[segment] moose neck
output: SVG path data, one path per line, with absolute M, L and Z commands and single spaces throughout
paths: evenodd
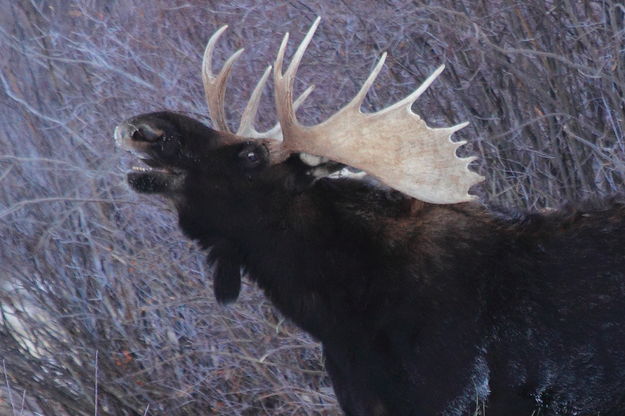
M 452 245 L 458 232 L 465 232 L 479 238 L 480 217 L 453 206 L 438 206 L 417 202 L 394 191 L 379 190 L 354 180 L 321 180 L 302 192 L 285 192 L 283 180 L 258 184 L 243 192 L 231 193 L 220 189 L 202 198 L 205 203 L 180 208 L 180 225 L 187 235 L 199 241 L 205 249 L 225 243 L 228 248 L 220 255 L 236 257 L 248 274 L 266 293 L 280 310 L 304 329 L 318 338 L 325 339 L 328 332 L 344 331 L 341 321 L 360 322 L 364 328 L 352 327 L 348 331 L 363 332 L 371 317 L 376 315 L 371 305 L 391 306 L 378 302 L 372 302 L 373 298 L 385 298 L 392 303 L 395 287 L 411 286 L 415 293 L 426 291 L 429 283 L 398 274 L 384 265 L 408 263 L 418 250 L 430 248 L 424 243 L 438 239 Z M 451 230 L 446 225 L 450 216 L 462 218 L 465 230 Z M 369 285 L 375 275 L 385 275 L 389 286 L 373 288 Z M 425 234 L 415 228 L 419 221 L 432 221 L 431 236 Z M 187 190 L 194 195 L 208 192 L 206 186 Z M 447 262 L 426 267 L 451 267 Z M 447 235 L 437 235 L 436 227 L 441 227 Z

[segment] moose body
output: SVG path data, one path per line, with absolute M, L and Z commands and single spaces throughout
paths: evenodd
M 162 194 L 175 202 L 182 231 L 210 251 L 209 258 L 215 265 L 215 293 L 221 302 L 233 301 L 238 294 L 242 267 L 284 314 L 322 343 L 327 369 L 346 415 L 468 415 L 478 398 L 486 401 L 488 415 L 528 416 L 539 407 L 545 415 L 624 415 L 625 402 L 625 207 L 617 203 L 586 211 L 571 210 L 513 217 L 491 212 L 474 203 L 436 205 L 417 201 L 400 193 L 352 179 L 315 179 L 296 155 L 275 166 L 266 165 L 263 145 L 250 142 L 221 145 L 221 134 L 183 116 L 165 111 L 132 118 L 133 130 L 122 134 L 154 170 L 129 173 L 129 184 L 138 192 Z
M 241 269 L 258 284 L 281 312 L 322 343 L 326 366 L 342 409 L 350 416 L 456 416 L 473 414 L 477 403 L 485 403 L 487 416 L 574 415 L 624 416 L 625 412 L 625 206 L 615 202 L 587 210 L 567 209 L 555 212 L 512 216 L 488 210 L 470 201 L 469 188 L 482 178 L 468 169 L 471 158 L 458 158 L 455 150 L 463 143 L 450 140 L 451 134 L 463 126 L 432 129 L 410 110 L 412 104 L 442 70 L 442 66 L 407 98 L 379 112 L 363 115 L 359 108 L 382 65 L 384 55 L 353 101 L 323 123 L 311 127 L 299 125 L 294 112 L 301 100 L 292 101 L 294 74 L 316 27 L 317 19 L 283 75 L 282 66 L 288 35 L 280 47 L 274 73 L 275 98 L 280 127 L 261 134 L 251 126 L 268 70 L 254 91 L 235 135 L 224 120 L 223 100 L 228 73 L 239 52 L 226 61 L 219 75 L 212 75 L 211 53 L 223 27 L 208 41 L 202 73 L 215 130 L 181 114 L 169 112 L 150 113 L 130 118 L 118 126 L 114 136 L 119 146 L 138 155 L 152 169 L 140 168 L 127 176 L 130 186 L 137 192 L 163 195 L 175 203 L 183 232 L 209 250 L 208 261 L 214 264 L 214 291 L 219 302 L 234 302 L 240 291 Z M 336 162 L 358 167 L 376 176 L 388 189 L 355 179 L 326 177 L 337 166 Z M 303 162 L 303 152 L 335 161 L 314 166 Z

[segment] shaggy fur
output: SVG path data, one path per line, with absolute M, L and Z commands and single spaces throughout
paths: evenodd
M 468 415 L 479 398 L 485 400 L 488 416 L 529 416 L 539 408 L 542 415 L 591 415 L 622 416 L 625 412 L 625 206 L 616 203 L 583 212 L 570 209 L 558 212 L 511 217 L 494 213 L 475 204 L 435 205 L 418 202 L 398 193 L 348 179 L 315 179 L 297 156 L 270 168 L 266 162 L 266 150 L 254 143 L 223 144 L 222 134 L 175 113 L 153 113 L 128 120 L 126 147 L 141 153 L 148 164 L 162 170 L 129 174 L 129 184 L 138 192 L 161 194 L 176 202 L 181 230 L 210 250 L 209 261 L 216 263 L 215 292 L 221 303 L 237 299 L 242 267 L 284 314 L 322 343 L 328 371 L 343 410 L 348 415 Z M 157 139 L 150 132 L 162 132 Z

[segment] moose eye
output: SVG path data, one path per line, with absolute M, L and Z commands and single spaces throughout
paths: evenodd
M 248 144 L 238 153 L 238 157 L 246 168 L 253 168 L 259 165 L 262 161 L 262 151 L 260 147 L 252 144 Z

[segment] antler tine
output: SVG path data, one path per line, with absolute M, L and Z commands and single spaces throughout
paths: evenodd
M 381 56 L 373 70 L 366 80 L 363 84 L 357 95 L 353 98 L 351 102 L 346 105 L 345 108 L 349 108 L 353 110 L 360 111 L 361 106 L 368 92 L 373 84 L 379 73 L 383 67 L 387 54 L 385 51 Z
M 244 49 L 240 49 L 233 54 L 225 63 L 217 76 L 212 73 L 212 57 L 215 46 L 219 38 L 228 26 L 224 25 L 213 34 L 209 40 L 204 53 L 202 65 L 202 76 L 207 104 L 212 122 L 218 129 L 227 132 L 231 132 L 226 122 L 224 106 L 225 92 L 227 86 L 227 82 L 232 66 L 238 57 L 240 56 Z
M 269 65 L 254 89 L 252 94 L 242 114 L 240 124 L 236 134 L 242 136 L 255 138 L 256 137 L 265 137 L 263 136 L 259 136 L 260 133 L 256 131 L 253 125 L 259 106 L 263 90 L 270 73 L 272 67 Z
M 310 85 L 305 91 L 300 94 L 300 95 L 295 101 L 293 105 L 294 110 L 297 110 L 301 105 L 314 90 L 315 86 L 314 85 Z
M 260 99 L 272 67 L 273 66 L 269 65 L 254 89 L 241 118 L 240 126 L 236 133 L 237 135 L 252 138 L 269 138 L 282 139 L 282 130 L 279 122 L 275 124 L 272 128 L 264 132 L 258 132 L 254 126 L 254 123 L 260 102 Z M 294 110 L 297 110 L 303 102 L 310 94 L 314 90 L 314 86 L 309 86 L 296 100 L 293 105 Z
M 391 112 L 403 107 L 407 107 L 410 111 L 412 105 L 429 87 L 438 77 L 445 69 L 445 65 L 443 64 L 438 67 L 426 80 L 422 82 L 420 86 L 414 91 L 403 99 L 392 105 L 380 111 L 379 113 L 382 114 L 386 112 Z M 468 123 L 464 124 L 468 126 Z
M 225 132 L 231 132 L 226 121 L 224 105 L 227 82 L 232 66 L 245 49 L 240 49 L 227 59 L 218 75 L 214 75 L 212 68 L 212 58 L 216 44 L 221 36 L 228 26 L 224 25 L 215 32 L 208 41 L 203 57 L 202 70 L 202 75 L 207 103 L 212 121 L 216 128 Z M 259 107 L 262 94 L 271 70 L 271 64 L 265 71 L 253 91 L 243 112 L 236 135 L 242 138 L 267 138 L 282 139 L 282 133 L 280 123 L 265 132 L 258 132 L 254 126 L 254 122 Z M 296 110 L 315 88 L 311 86 L 299 96 L 293 105 Z
M 295 53 L 289 66 L 283 75 L 282 67 L 288 39 L 288 32 L 284 37 L 277 56 L 274 69 L 275 97 L 278 116 L 283 129 L 284 141 L 280 153 L 276 152 L 279 157 L 295 152 L 302 152 L 324 157 L 365 171 L 389 186 L 415 198 L 432 203 L 454 203 L 466 201 L 475 198 L 467 193 L 471 186 L 483 180 L 481 176 L 469 170 L 467 165 L 476 158 L 459 158 L 455 151 L 465 142 L 453 142 L 450 135 L 469 124 L 463 123 L 449 128 L 431 128 L 416 114 L 411 109 L 412 104 L 430 85 L 443 70 L 444 66 L 437 68 L 415 91 L 396 103 L 378 112 L 365 114 L 361 112 L 362 102 L 382 68 L 386 57 L 384 53 L 356 96 L 344 107 L 325 121 L 315 126 L 303 126 L 298 122 L 292 102 L 292 93 L 295 74 L 305 51 L 319 23 L 318 17 Z
M 278 139 L 283 141 L 283 137 L 282 128 L 279 120 L 271 129 L 263 133 L 259 133 L 260 137 L 265 137 Z M 293 103 L 293 109 L 295 112 L 313 91 L 315 87 L 314 85 L 311 85 L 303 92 L 300 95 Z
M 274 82 L 276 106 L 280 122 L 284 131 L 286 125 L 290 125 L 297 124 L 297 119 L 295 113 L 296 108 L 293 103 L 293 86 L 296 73 L 304 53 L 310 42 L 320 22 L 320 17 L 317 17 L 309 30 L 297 49 L 285 73 L 281 72 L 285 53 L 290 33 L 286 33 L 279 49 L 275 63 L 274 76 Z M 290 137 L 285 136 L 285 141 L 290 140 Z

